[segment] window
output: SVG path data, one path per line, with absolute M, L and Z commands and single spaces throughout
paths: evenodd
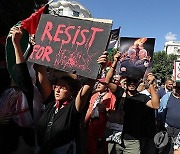
M 174 47 L 174 49 L 175 53 L 176 53 L 180 54 L 180 47 Z
M 63 9 L 58 9 L 58 13 L 59 15 L 63 15 Z
M 79 12 L 78 11 L 74 11 L 73 9 L 73 16 L 78 17 L 79 17 Z
M 178 47 L 174 47 L 174 51 L 177 52 L 178 51 Z
M 50 13 L 53 15 L 58 16 L 59 15 L 63 15 L 63 9 L 57 8 L 53 8 Z
M 179 50 L 178 48 L 177 53 L 180 54 L 180 49 Z

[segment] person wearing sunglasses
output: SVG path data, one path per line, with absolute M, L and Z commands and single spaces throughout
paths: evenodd
M 148 96 L 144 94 L 139 93 L 137 90 L 139 84 L 140 78 L 138 76 L 138 72 L 134 72 L 137 70 L 133 70 L 133 72 L 129 71 L 128 70 L 126 74 L 127 80 L 126 79 L 127 86 L 126 90 L 115 84 L 111 83 L 111 80 L 116 67 L 118 61 L 121 55 L 122 54 L 118 53 L 114 56 L 114 60 L 110 69 L 106 76 L 106 81 L 108 85 L 111 90 L 115 95 L 117 100 L 121 100 L 122 99 L 118 96 L 122 93 L 126 93 L 125 99 L 123 104 L 124 118 L 122 137 L 124 143 L 125 144 L 120 146 L 119 144 L 115 143 L 114 144 L 110 146 L 108 144 L 108 148 L 110 148 L 113 146 L 112 150 L 110 149 L 109 151 L 111 150 L 111 154 L 115 153 L 132 154 L 152 154 L 156 152 L 154 151 L 150 151 L 152 150 L 151 145 L 153 145 L 153 138 L 155 134 L 155 128 L 154 109 L 158 109 L 159 107 L 159 98 L 155 88 L 153 84 L 155 79 L 154 75 L 150 72 L 147 76 L 147 80 L 149 85 L 149 91 L 151 95 L 151 98 Z M 152 128 L 150 123 L 154 123 Z M 117 102 L 117 103 L 122 104 L 121 102 Z M 114 104 L 117 105 L 119 104 Z

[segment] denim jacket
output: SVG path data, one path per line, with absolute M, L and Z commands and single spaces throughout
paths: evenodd
M 157 117 L 164 125 L 166 128 L 168 126 L 166 122 L 167 107 L 168 102 L 169 98 L 172 93 L 173 92 L 168 92 L 161 98 L 160 105 L 160 106 L 158 110 L 158 114 Z

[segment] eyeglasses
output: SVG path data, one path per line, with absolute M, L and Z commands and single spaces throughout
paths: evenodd
M 56 84 L 54 88 L 57 88 L 65 90 L 69 90 L 69 88 L 65 86 L 57 85 Z

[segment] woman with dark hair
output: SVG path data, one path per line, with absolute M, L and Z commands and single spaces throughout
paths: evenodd
M 37 73 L 39 82 L 39 89 L 43 98 L 45 106 L 44 112 L 42 113 L 41 117 L 37 126 L 37 136 L 38 144 L 40 148 L 40 152 L 38 153 L 48 154 L 52 153 L 56 154 L 75 153 L 75 148 L 76 148 L 74 140 L 77 133 L 77 129 L 79 126 L 80 114 L 84 107 L 96 81 L 88 79 L 83 86 L 79 90 L 77 89 L 78 85 L 78 80 L 68 77 L 64 77 L 58 80 L 54 88 L 54 92 L 48 80 L 46 69 L 44 66 L 36 65 L 35 69 Z M 12 37 L 12 41 L 14 46 L 16 58 L 16 65 L 15 70 L 17 74 L 22 89 L 29 99 L 28 103 L 31 110 L 32 108 L 32 101 L 30 96 L 32 95 L 32 84 L 26 64 L 21 50 L 20 41 L 22 34 L 21 28 L 17 27 L 13 27 L 11 30 Z M 106 63 L 107 59 L 107 55 L 106 53 L 99 57 L 97 61 L 99 64 Z

